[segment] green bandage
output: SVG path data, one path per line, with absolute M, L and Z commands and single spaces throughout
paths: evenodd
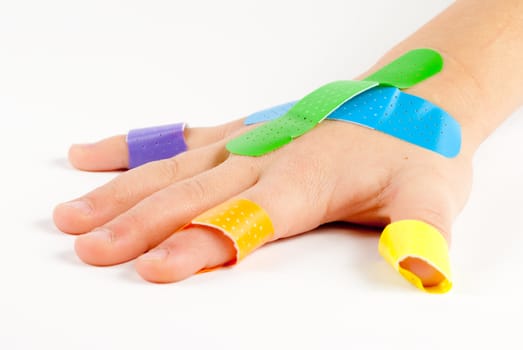
M 319 123 L 326 118 L 342 104 L 361 93 L 376 86 L 381 85 L 395 86 L 399 88 L 408 88 L 434 75 L 442 69 L 443 62 L 439 53 L 429 49 L 417 49 L 407 53 L 385 66 L 362 81 L 338 81 L 324 85 L 306 96 L 297 103 L 283 116 L 260 126 L 228 142 L 227 149 L 234 154 L 250 156 L 260 156 L 275 150 L 281 147 L 314 128 Z
M 353 97 L 379 84 L 375 82 L 361 81 L 336 81 L 328 84 L 314 91 L 301 100 L 282 117 L 267 123 L 239 137 L 232 140 L 227 144 L 227 148 L 230 152 L 243 155 L 256 156 L 260 156 L 281 147 L 314 128 L 320 122 L 341 105 Z

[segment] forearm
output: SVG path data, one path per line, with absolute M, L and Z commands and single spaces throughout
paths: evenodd
M 380 60 L 373 70 L 409 50 L 420 47 L 430 47 L 440 52 L 444 58 L 445 64 L 443 71 L 427 81 L 409 90 L 409 93 L 421 96 L 444 108 L 461 123 L 463 131 L 463 152 L 471 155 L 483 140 L 519 106 L 523 104 L 523 2 L 519 0 L 458 0 L 446 10 L 395 47 Z

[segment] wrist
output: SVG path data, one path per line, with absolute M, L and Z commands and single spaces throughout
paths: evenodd
M 460 124 L 462 133 L 462 154 L 472 156 L 481 144 L 494 130 L 497 126 L 491 117 L 494 111 L 492 111 L 492 104 L 489 102 L 488 95 L 480 81 L 455 60 L 445 53 L 440 51 L 444 59 L 444 65 L 443 69 L 440 73 L 424 82 L 406 91 L 406 92 L 423 98 L 435 104 L 443 109 L 453 117 Z
M 519 0 L 489 1 L 461 0 L 454 3 L 443 12 L 395 47 L 378 63 L 378 67 L 413 48 L 428 47 L 440 52 L 444 59 L 444 68 L 439 74 L 407 91 L 426 99 L 446 110 L 450 114 L 461 124 L 463 136 L 462 152 L 472 155 L 482 142 L 516 109 L 523 104 L 523 91 L 520 87 L 523 82 L 523 70 L 519 68 L 523 57 L 523 27 L 520 23 L 523 19 L 523 3 Z

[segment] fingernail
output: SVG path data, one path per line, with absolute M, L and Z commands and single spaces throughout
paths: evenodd
M 76 200 L 69 202 L 63 203 L 63 205 L 73 208 L 84 215 L 89 215 L 92 211 L 92 207 L 84 200 Z
M 166 258 L 168 254 L 168 253 L 167 249 L 161 248 L 157 249 L 152 250 L 145 254 L 140 257 L 140 259 L 145 260 L 162 260 Z
M 112 240 L 112 235 L 110 231 L 108 229 L 100 228 L 101 229 L 96 229 L 88 233 L 84 236 L 90 239 L 103 240 L 111 242 Z

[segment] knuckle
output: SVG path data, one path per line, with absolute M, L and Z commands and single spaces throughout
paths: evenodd
M 211 133 L 214 142 L 218 142 L 227 138 L 232 132 L 231 128 L 230 123 L 226 123 L 228 124 L 224 124 L 217 126 L 216 126 L 209 130 Z
M 115 206 L 120 207 L 127 207 L 128 203 L 133 196 L 133 192 L 132 187 L 118 182 L 108 184 L 109 195 L 111 200 Z
M 208 191 L 205 186 L 199 178 L 192 178 L 194 179 L 180 183 L 180 187 L 179 189 L 181 193 L 183 193 L 185 198 L 188 198 L 188 201 L 191 202 L 195 201 L 196 203 L 200 203 L 205 200 L 209 198 L 207 197 Z
M 158 168 L 157 169 L 160 176 L 165 179 L 170 183 L 175 182 L 179 177 L 181 166 L 180 168 L 180 163 L 177 157 L 173 157 L 171 158 L 165 159 L 161 161 L 156 164 Z
M 117 221 L 112 223 L 111 228 L 115 236 L 133 236 L 138 239 L 144 236 L 137 233 L 147 232 L 148 223 L 150 220 L 140 212 L 134 210 L 130 210 L 121 216 Z
M 286 159 L 286 161 L 274 169 L 274 175 L 273 186 L 278 188 L 281 193 L 291 193 L 293 198 L 297 198 L 303 210 L 306 210 L 307 205 L 314 203 L 319 212 L 323 212 L 327 205 L 328 195 L 334 183 L 320 160 L 312 157 L 297 157 L 290 159 Z
M 320 160 L 309 157 L 296 157 L 292 159 L 288 159 L 283 165 L 283 168 L 279 171 L 282 177 L 286 178 L 286 182 L 298 184 L 297 188 L 301 189 L 303 194 L 310 198 L 313 198 L 317 197 L 317 192 L 321 185 L 328 176 L 326 176 L 325 169 Z
M 138 231 L 142 230 L 144 227 L 144 223 L 143 216 L 142 216 L 138 214 L 134 211 L 129 211 L 124 217 L 125 220 L 128 226 Z
M 263 157 L 252 157 L 240 156 L 233 154 L 228 154 L 226 161 L 220 166 L 228 167 L 236 171 L 238 176 L 246 177 L 256 179 L 258 179 L 264 164 L 266 165 L 267 159 Z
M 436 227 L 441 226 L 443 222 L 445 222 L 447 218 L 445 216 L 441 210 L 434 206 L 426 205 L 418 209 L 417 208 L 417 213 L 420 218 L 421 219 L 426 222 Z
M 225 124 L 221 126 L 219 131 L 220 133 L 221 138 L 224 139 L 232 135 L 236 134 L 239 128 L 238 126 L 238 122 L 237 121 L 233 121 Z

